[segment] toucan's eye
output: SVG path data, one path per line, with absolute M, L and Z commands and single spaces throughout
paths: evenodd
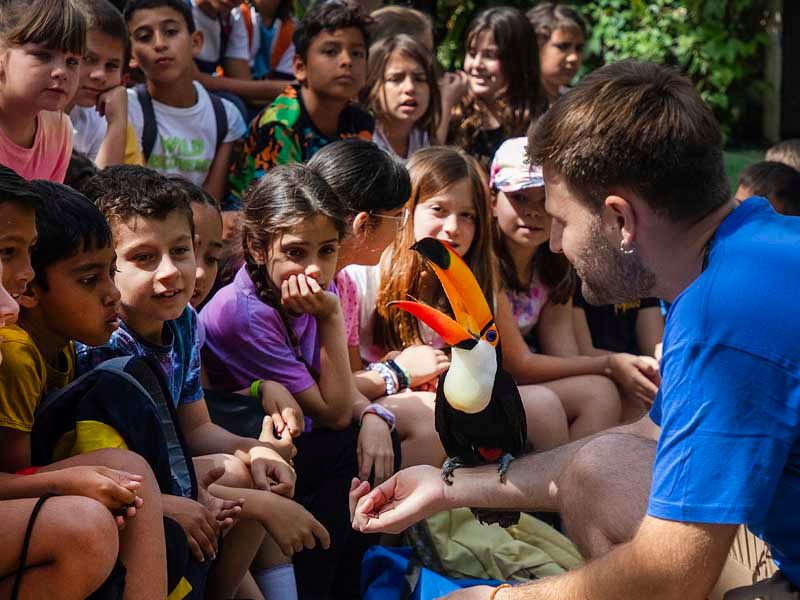
M 497 334 L 496 330 L 492 329 L 490 329 L 486 334 L 486 340 L 490 343 L 495 343 L 497 339 Z

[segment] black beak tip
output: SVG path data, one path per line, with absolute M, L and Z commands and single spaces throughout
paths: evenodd
M 440 268 L 445 269 L 449 268 L 450 264 L 450 256 L 446 247 L 440 242 L 433 238 L 425 238 L 412 245 L 412 249 L 420 253 L 428 260 Z

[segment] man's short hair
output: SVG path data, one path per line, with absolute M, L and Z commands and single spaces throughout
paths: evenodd
M 776 209 L 783 214 L 794 216 L 800 215 L 800 172 L 784 163 L 773 161 L 763 161 L 748 166 L 739 175 L 739 185 L 745 187 L 751 194 L 767 198 L 774 204 Z
M 126 23 L 130 23 L 133 14 L 139 10 L 143 10 L 154 9 L 164 7 L 172 8 L 183 16 L 189 33 L 195 32 L 195 24 L 190 4 L 184 0 L 129 0 L 124 12 Z
M 31 187 L 30 183 L 20 176 L 13 170 L 3 165 L 0 165 L 0 205 L 8 203 L 12 203 L 31 210 L 37 209 L 41 202 L 41 198 Z
M 98 208 L 84 195 L 65 185 L 43 180 L 37 180 L 30 183 L 32 190 L 44 199 L 36 209 L 36 225 L 38 233 L 38 241 L 31 251 L 31 262 L 35 275 L 35 280 L 47 291 L 46 269 L 55 263 L 89 250 L 112 247 L 112 236 L 108 223 Z
M 338 0 L 330 0 L 318 4 L 304 16 L 295 29 L 293 36 L 293 41 L 296 53 L 305 61 L 307 57 L 308 50 L 313 39 L 323 31 L 334 31 L 347 28 L 356 28 L 360 30 L 364 38 L 365 46 L 369 47 L 369 39 L 368 26 L 372 23 L 372 19 L 367 15 L 359 5 L 348 1 Z
M 558 100 L 529 130 L 528 151 L 532 162 L 551 167 L 565 177 L 580 199 L 598 210 L 611 189 L 617 187 L 626 188 L 640 197 L 653 210 L 677 222 L 697 220 L 730 200 L 730 193 L 723 163 L 722 138 L 717 121 L 688 79 L 669 68 L 652 63 L 627 60 L 607 65 L 588 75 L 574 88 Z
M 766 153 L 766 161 L 771 161 L 783 163 L 795 169 L 800 170 L 800 138 L 794 138 L 781 141 L 769 148 Z
M 192 237 L 194 233 L 193 216 L 188 195 L 182 187 L 168 178 L 149 168 L 133 165 L 118 165 L 105 168 L 87 182 L 82 191 L 94 202 L 111 225 L 126 222 L 138 217 L 163 221 L 176 211 L 186 217 Z

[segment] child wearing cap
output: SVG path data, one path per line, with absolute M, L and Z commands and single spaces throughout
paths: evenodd
M 569 424 L 569 438 L 575 439 L 614 425 L 620 420 L 620 413 L 628 413 L 628 400 L 635 390 L 646 389 L 653 394 L 656 390 L 657 364 L 642 357 L 621 353 L 607 353 L 581 357 L 573 323 L 572 295 L 575 287 L 575 278 L 566 257 L 552 252 L 549 247 L 551 220 L 545 209 L 545 190 L 541 166 L 528 163 L 526 147 L 527 139 L 522 137 L 506 140 L 497 151 L 490 168 L 490 186 L 494 194 L 493 201 L 494 224 L 493 241 L 500 268 L 500 279 L 505 293 L 498 298 L 496 314 L 497 324 L 503 338 L 504 366 L 519 384 L 540 383 L 552 389 L 561 399 Z M 642 406 L 631 400 L 630 405 Z M 533 353 L 531 346 L 541 353 Z

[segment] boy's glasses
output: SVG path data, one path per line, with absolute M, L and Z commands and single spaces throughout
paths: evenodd
M 410 213 L 408 209 L 404 209 L 401 215 L 390 215 L 377 213 L 373 213 L 374 217 L 388 219 L 395 221 L 400 229 L 404 228 L 408 222 L 409 217 Z

